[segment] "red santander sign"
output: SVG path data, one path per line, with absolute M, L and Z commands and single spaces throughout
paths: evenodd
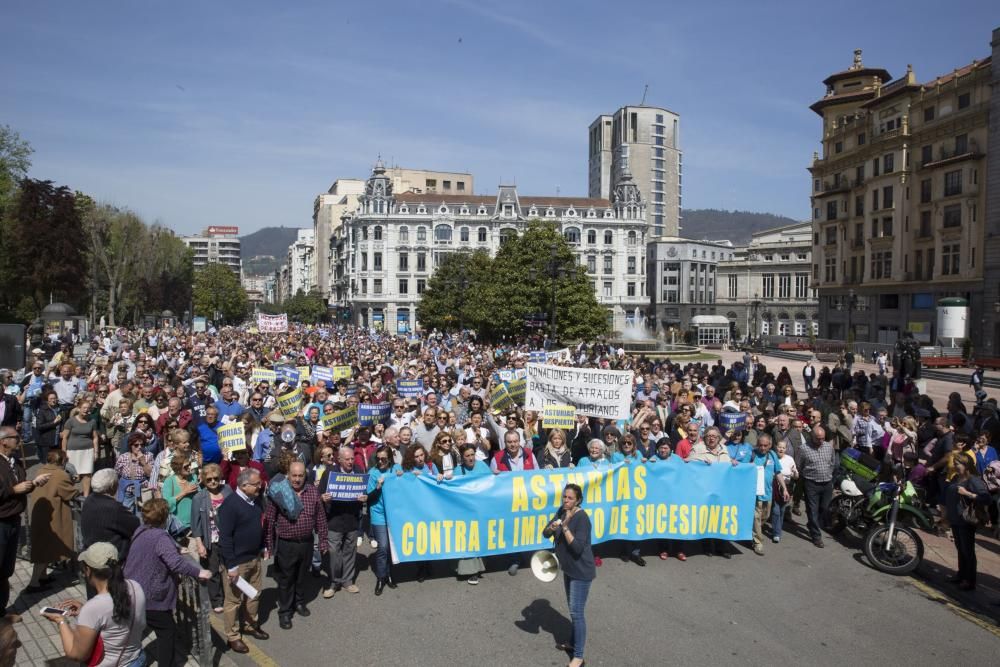
M 238 235 L 239 231 L 239 226 L 208 226 L 207 231 L 208 235 Z

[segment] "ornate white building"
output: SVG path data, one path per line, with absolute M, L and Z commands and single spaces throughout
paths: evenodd
M 397 195 L 381 161 L 376 164 L 355 212 L 346 216 L 329 241 L 334 262 L 331 299 L 340 320 L 403 334 L 420 326 L 416 319 L 417 304 L 431 274 L 448 253 L 487 250 L 492 256 L 507 239 L 523 232 L 531 219 L 553 222 L 559 228 L 590 276 L 598 302 L 607 309 L 610 326 L 615 332 L 643 319 L 649 302 L 646 292 L 646 255 L 647 228 L 644 202 L 630 176 L 625 174 L 615 188 L 611 200 L 596 198 L 518 196 L 515 186 L 501 186 L 496 196 L 404 192 Z

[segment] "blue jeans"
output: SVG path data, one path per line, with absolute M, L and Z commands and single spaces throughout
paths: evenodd
M 773 536 L 780 538 L 782 535 L 784 515 L 788 503 L 780 503 L 776 500 L 773 499 L 771 511 L 771 523 Z
M 34 441 L 35 435 L 33 421 L 33 410 L 29 404 L 32 399 L 26 399 L 23 407 L 22 418 L 22 441 L 25 443 L 30 443 Z M 42 457 L 40 461 L 43 465 L 46 461 Z
M 370 527 L 372 534 L 378 545 L 373 557 L 373 569 L 374 573 L 378 579 L 383 580 L 387 578 L 389 574 L 388 569 L 388 554 L 389 542 L 388 529 L 387 525 L 382 525 L 372 524 Z
M 584 658 L 584 646 L 586 639 L 586 623 L 584 611 L 592 581 L 575 579 L 564 574 L 564 582 L 569 610 L 572 623 L 572 638 L 571 642 L 573 646 L 574 658 Z

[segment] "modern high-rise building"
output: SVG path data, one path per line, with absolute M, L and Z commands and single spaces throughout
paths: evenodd
M 235 226 L 211 226 L 202 231 L 201 235 L 181 237 L 182 241 L 193 251 L 193 263 L 195 270 L 203 267 L 211 263 L 221 263 L 232 269 L 239 276 L 241 272 L 241 243 L 238 237 L 239 228 Z
M 822 154 L 813 154 L 811 198 L 813 236 L 812 271 L 819 298 L 821 337 L 889 344 L 907 332 L 923 343 L 938 344 L 937 308 L 944 297 L 959 297 L 968 303 L 969 336 L 978 348 L 995 352 L 1000 344 L 994 322 L 1000 304 L 995 281 L 984 290 L 984 273 L 990 269 L 986 247 L 1000 232 L 995 196 L 993 209 L 987 209 L 987 152 L 997 147 L 998 35 L 994 32 L 992 57 L 974 61 L 921 84 L 911 68 L 894 81 L 887 70 L 864 66 L 860 50 L 855 51 L 853 65 L 824 79 L 827 94 L 809 107 L 822 118 Z
M 600 115 L 590 124 L 588 139 L 589 180 L 588 189 L 590 198 L 609 199 L 618 183 L 628 174 L 638 188 L 645 204 L 650 236 L 677 236 L 680 230 L 682 195 L 682 154 L 679 141 L 679 115 L 666 109 L 642 105 L 623 107 L 611 115 Z

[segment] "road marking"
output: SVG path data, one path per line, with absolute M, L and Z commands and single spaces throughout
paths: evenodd
M 970 611 L 951 598 L 941 593 L 932 587 L 918 580 L 910 578 L 909 582 L 931 600 L 944 604 L 948 608 L 957 615 L 989 632 L 1000 639 L 1000 628 L 992 619 Z
M 249 649 L 249 653 L 245 654 L 259 667 L 280 667 L 279 663 L 274 660 L 257 646 L 254 642 L 244 637 L 243 640 Z M 227 636 L 222 621 L 218 616 L 214 615 L 209 618 L 212 627 L 223 639 L 228 645 Z

